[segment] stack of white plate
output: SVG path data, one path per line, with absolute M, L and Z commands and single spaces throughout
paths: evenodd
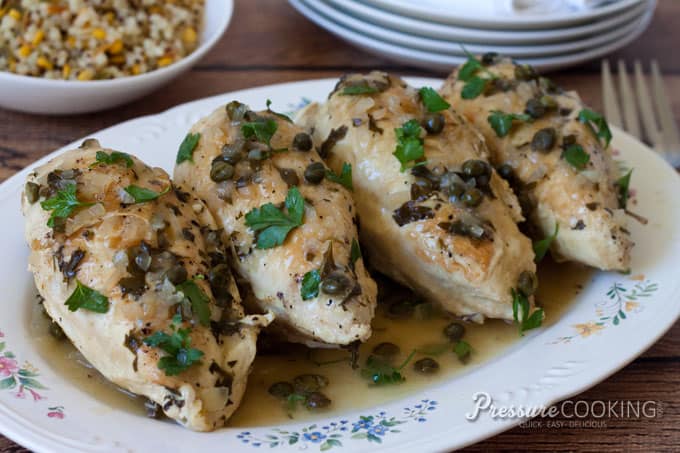
M 367 51 L 396 61 L 437 71 L 448 71 L 466 60 L 466 51 L 477 54 L 496 52 L 513 57 L 545 71 L 567 67 L 600 57 L 625 46 L 639 36 L 650 23 L 657 0 L 288 0 L 298 11 L 312 21 L 343 39 Z

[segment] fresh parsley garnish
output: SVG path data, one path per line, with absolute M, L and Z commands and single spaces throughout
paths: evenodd
M 182 292 L 186 298 L 190 300 L 192 313 L 196 315 L 201 325 L 205 326 L 209 326 L 211 316 L 209 304 L 210 300 L 201 287 L 192 280 L 188 280 L 176 286 L 176 289 Z
M 466 51 L 468 58 L 465 64 L 461 67 L 458 73 L 458 79 L 465 83 L 461 91 L 461 97 L 464 99 L 474 99 L 483 93 L 488 83 L 497 78 L 496 76 L 485 69 L 483 63 L 473 55 Z M 479 74 L 480 70 L 484 71 L 487 77 L 482 78 Z
M 395 133 L 397 140 L 397 145 L 393 155 L 398 159 L 401 164 L 401 173 L 407 169 L 413 167 L 410 163 L 418 161 L 424 157 L 424 150 L 423 141 L 420 136 L 421 132 L 421 127 L 417 120 L 413 119 L 403 124 L 401 128 L 396 128 Z
M 272 110 L 271 110 L 270 106 L 272 103 L 270 99 L 267 99 L 266 102 L 267 111 L 271 114 L 272 114 L 290 123 L 293 123 L 292 119 L 288 116 L 282 113 L 276 112 Z
M 406 380 L 405 379 L 401 372 L 416 354 L 416 350 L 413 350 L 409 355 L 399 366 L 395 367 L 386 359 L 372 355 L 367 358 L 365 366 L 361 371 L 361 376 L 369 380 L 375 385 L 379 385 L 398 384 Z
M 69 310 L 73 312 L 79 309 L 83 309 L 99 313 L 106 313 L 109 308 L 109 299 L 97 291 L 82 284 L 80 281 L 76 280 L 76 287 L 73 293 L 68 298 L 65 303 Z
M 77 187 L 75 183 L 68 184 L 64 189 L 57 192 L 53 197 L 41 202 L 41 207 L 47 211 L 52 211 L 47 223 L 48 226 L 54 228 L 56 219 L 66 219 L 77 209 L 94 205 L 96 203 L 88 203 L 79 201 L 76 194 Z
M 125 167 L 129 168 L 133 166 L 133 161 L 129 154 L 122 152 L 114 151 L 109 154 L 103 151 L 96 151 L 96 161 L 93 165 L 101 164 L 105 164 L 112 165 L 118 163 L 122 163 Z
M 187 161 L 193 162 L 193 153 L 200 139 L 201 135 L 200 133 L 188 133 L 180 145 L 178 153 L 176 159 L 177 164 Z
M 537 264 L 544 258 L 550 247 L 552 243 L 556 238 L 558 234 L 559 228 L 559 223 L 556 223 L 554 233 L 544 239 L 533 242 L 533 248 L 535 256 L 534 260 Z
M 454 346 L 453 351 L 461 362 L 465 363 L 467 362 L 472 351 L 472 348 L 470 344 L 464 340 L 459 340 Z
M 197 349 L 191 347 L 190 329 L 176 329 L 179 319 L 173 317 L 173 322 L 170 327 L 174 332 L 170 334 L 160 331 L 158 331 L 143 340 L 146 345 L 159 348 L 168 354 L 158 360 L 157 367 L 165 372 L 166 376 L 174 376 L 180 374 L 194 364 L 199 362 L 204 353 Z
M 278 126 L 275 120 L 269 118 L 265 119 L 258 119 L 257 121 L 245 123 L 241 126 L 241 130 L 245 138 L 248 139 L 254 137 L 260 142 L 265 144 L 271 148 L 271 140 L 277 130 Z
M 338 175 L 328 168 L 326 171 L 326 178 L 331 181 L 338 183 L 342 185 L 346 188 L 351 191 L 353 190 L 352 175 L 352 168 L 351 164 L 344 162 L 342 168 L 341 173 L 342 174 Z
M 429 87 L 422 87 L 419 91 L 420 98 L 424 106 L 427 108 L 428 112 L 433 113 L 448 109 L 451 105 L 443 99 L 433 88 Z
M 619 178 L 615 183 L 617 191 L 618 204 L 620 209 L 626 209 L 627 204 L 629 197 L 629 187 L 633 169 L 630 169 L 627 173 Z
M 563 151 L 562 156 L 571 166 L 578 170 L 583 170 L 586 166 L 590 159 L 590 155 L 584 151 L 581 145 L 576 144 L 572 144 Z
M 307 272 L 303 277 L 301 285 L 301 295 L 303 300 L 308 300 L 317 297 L 319 293 L 319 289 L 321 278 L 319 270 L 314 269 L 314 270 Z
M 531 120 L 531 116 L 526 114 L 505 113 L 505 112 L 494 110 L 487 118 L 487 120 L 498 137 L 504 137 L 508 135 L 512 128 L 514 121 L 522 121 L 526 122 Z
M 605 142 L 603 144 L 605 148 L 609 146 L 612 138 L 611 132 L 605 118 L 600 114 L 589 109 L 582 109 L 578 115 L 578 119 L 581 123 L 585 124 L 598 139 Z
M 253 231 L 257 233 L 257 248 L 262 249 L 272 248 L 282 244 L 291 230 L 303 224 L 304 208 L 304 200 L 297 187 L 292 187 L 289 191 L 285 200 L 285 206 L 287 213 L 270 203 L 263 205 L 259 208 L 255 208 L 246 214 L 246 226 L 250 227 Z
M 366 82 L 363 84 L 356 84 L 345 86 L 340 94 L 341 95 L 356 95 L 373 94 L 378 92 L 378 89 L 372 86 L 371 86 Z
M 359 243 L 356 239 L 353 239 L 351 244 L 350 255 L 350 261 L 352 265 L 354 265 L 358 259 L 362 258 L 362 254 Z
M 544 316 L 543 309 L 539 308 L 530 314 L 530 305 L 528 299 L 521 292 L 511 289 L 511 292 L 513 300 L 513 319 L 518 323 L 520 335 L 524 335 L 525 331 L 539 327 L 542 323 Z
M 124 188 L 124 190 L 127 193 L 134 199 L 134 204 L 149 202 L 155 200 L 161 196 L 169 192 L 170 186 L 161 192 L 156 192 L 150 189 L 144 188 L 134 185 L 130 185 Z

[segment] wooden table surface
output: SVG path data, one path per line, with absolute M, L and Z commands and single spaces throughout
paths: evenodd
M 289 81 L 340 76 L 344 72 L 380 69 L 406 75 L 438 76 L 426 71 L 401 65 L 367 54 L 347 44 L 309 22 L 282 0 L 237 0 L 231 26 L 218 45 L 192 70 L 156 93 L 129 105 L 96 114 L 65 117 L 46 117 L 0 110 L 0 182 L 40 157 L 72 141 L 98 130 L 138 116 L 157 113 L 181 103 L 212 95 L 255 86 Z M 607 428 L 516 428 L 472 447 L 471 450 L 637 450 L 680 450 L 680 324 L 676 324 L 663 338 L 640 357 L 605 381 L 575 398 L 586 400 L 653 400 L 661 402 L 664 411 L 654 419 L 607 419 Z M 647 31 L 632 44 L 610 56 L 612 60 L 656 59 L 660 62 L 676 120 L 680 119 L 680 58 L 677 47 L 680 42 L 680 0 L 660 0 L 654 19 Z M 585 101 L 597 109 L 601 108 L 599 60 L 581 66 L 550 74 L 560 85 L 579 90 Z M 22 452 L 23 448 L 0 436 L 0 452 Z

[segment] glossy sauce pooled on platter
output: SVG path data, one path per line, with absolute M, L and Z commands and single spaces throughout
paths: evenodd
M 391 303 L 414 299 L 410 292 L 383 278 L 379 282 L 379 306 L 373 324 L 373 335 L 359 350 L 358 369 L 351 369 L 349 351 L 311 349 L 298 345 L 283 345 L 286 350 L 257 355 L 243 402 L 229 422 L 228 426 L 249 427 L 286 423 L 293 419 L 297 421 L 374 406 L 412 394 L 439 382 L 448 380 L 501 354 L 521 338 L 516 325 L 497 320 L 487 320 L 484 324 L 464 323 L 465 333 L 463 338 L 473 349 L 465 365 L 458 358 L 443 332 L 445 327 L 456 320 L 433 309 L 427 304 L 412 306 L 402 315 L 388 314 Z M 45 316 L 39 304 L 33 302 L 31 316 L 31 333 L 43 358 L 55 372 L 59 373 L 85 393 L 113 410 L 123 410 L 144 417 L 144 399 L 131 394 L 110 383 L 88 364 L 68 340 L 59 340 L 49 333 L 50 320 Z M 557 264 L 546 258 L 539 267 L 538 275 L 540 283 L 536 298 L 546 313 L 544 328 L 555 323 L 592 279 L 594 271 L 583 266 L 569 263 Z M 322 391 L 332 402 L 326 409 L 309 410 L 298 404 L 296 410 L 289 410 L 282 400 L 269 394 L 268 390 L 273 383 L 292 380 L 302 374 L 315 374 L 325 376 L 330 383 Z M 406 380 L 398 384 L 372 385 L 368 379 L 361 376 L 361 370 L 374 347 L 384 341 L 399 345 L 399 353 L 393 361 L 396 368 L 415 350 L 414 356 L 400 372 Z M 432 374 L 423 374 L 414 370 L 414 362 L 429 356 L 439 363 L 440 369 Z

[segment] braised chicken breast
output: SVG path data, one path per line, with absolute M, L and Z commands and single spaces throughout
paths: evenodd
M 167 416 L 194 430 L 207 431 L 223 426 L 240 403 L 256 350 L 256 339 L 259 328 L 267 324 L 268 316 L 244 316 L 238 292 L 227 264 L 227 251 L 222 234 L 202 202 L 173 186 L 168 175 L 160 169 L 150 167 L 128 154 L 103 148 L 96 140 L 89 139 L 79 148 L 62 154 L 30 174 L 22 198 L 22 208 L 26 221 L 25 235 L 30 248 L 29 269 L 44 300 L 44 308 L 75 346 L 103 376 L 125 389 L 148 398 L 159 405 Z
M 347 345 L 356 341 L 365 341 L 371 334 L 371 323 L 376 303 L 376 285 L 365 269 L 357 241 L 356 212 L 350 191 L 352 183 L 351 174 L 344 173 L 331 174 L 313 147 L 311 137 L 284 116 L 271 111 L 253 112 L 245 105 L 235 101 L 218 109 L 192 127 L 185 143 L 191 142 L 186 155 L 179 154 L 174 175 L 177 182 L 203 199 L 231 240 L 235 249 L 235 268 L 249 286 L 259 309 L 274 312 L 274 329 L 288 340 L 314 346 Z
M 335 173 L 350 164 L 353 172 L 354 196 L 359 215 L 361 240 L 373 267 L 455 314 L 480 321 L 486 317 L 513 320 L 513 293 L 523 294 L 530 299 L 536 284 L 532 245 L 519 231 L 516 223 L 522 219 L 518 202 L 505 181 L 501 179 L 487 162 L 487 150 L 481 137 L 430 88 L 424 88 L 419 92 L 400 79 L 381 72 L 373 72 L 367 75 L 353 74 L 341 79 L 325 104 L 312 104 L 298 115 L 297 122 L 312 133 L 321 155 Z
M 491 153 L 491 162 L 508 178 L 520 197 L 526 215 L 535 229 L 536 240 L 551 237 L 557 233 L 551 247 L 552 256 L 559 261 L 569 260 L 606 270 L 627 270 L 630 265 L 630 250 L 633 245 L 626 227 L 624 212 L 625 205 L 617 198 L 619 172 L 612 159 L 609 147 L 610 133 L 604 118 L 585 107 L 576 92 L 564 92 L 547 79 L 539 77 L 531 67 L 515 65 L 512 61 L 489 54 L 481 60 L 471 59 L 468 64 L 451 74 L 441 90 L 442 95 L 483 134 Z

